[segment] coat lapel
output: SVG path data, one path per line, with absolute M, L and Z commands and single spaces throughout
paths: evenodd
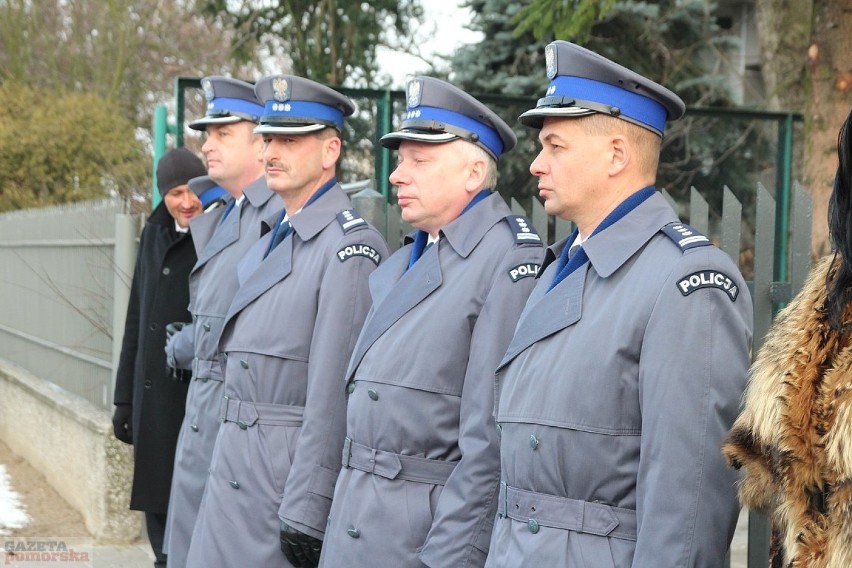
M 211 238 L 226 208 L 225 206 L 219 206 L 212 210 L 191 220 L 190 227 L 197 257 L 201 258 L 205 247 Z
M 588 262 L 572 273 L 548 293 L 546 291 L 553 276 L 553 271 L 546 272 L 535 290 L 521 316 L 513 338 L 498 368 L 502 367 L 534 343 L 575 323 L 581 319 L 583 290 L 589 266 Z
M 441 255 L 454 254 L 466 259 L 492 227 L 511 212 L 499 194 L 493 193 L 443 228 L 441 240 L 424 252 L 422 257 L 406 272 L 411 246 L 403 247 L 374 272 L 370 280 L 370 286 L 373 308 L 363 328 L 350 361 L 347 381 L 373 343 L 403 316 L 423 301 L 442 284 Z
M 197 262 L 192 272 L 197 271 L 212 258 L 218 254 L 227 247 L 238 240 L 240 235 L 240 221 L 242 210 L 242 205 L 239 208 L 235 207 L 233 211 L 215 229 L 211 238 L 207 243 L 199 257 Z
M 226 322 L 284 278 L 292 271 L 293 234 L 287 237 L 263 260 L 263 255 L 269 245 L 272 234 L 268 234 L 252 246 L 244 262 L 240 264 L 238 275 L 241 285 L 231 303 L 226 318 Z
M 271 230 L 280 215 L 277 211 L 261 222 L 258 232 L 263 235 L 250 249 L 238 270 L 240 286 L 229 308 L 225 324 L 251 303 L 289 275 L 291 271 L 294 246 L 294 239 L 298 238 L 304 243 L 317 236 L 329 223 L 333 222 L 337 212 L 352 206 L 350 201 L 340 186 L 336 185 L 303 210 L 289 219 L 294 230 L 264 258 L 273 234 Z
M 624 264 L 658 232 L 662 226 L 678 218 L 662 196 L 658 193 L 650 197 L 614 224 L 582 243 L 590 260 L 546 294 L 557 267 L 555 262 L 541 273 L 541 280 L 531 295 L 517 325 L 514 337 L 500 364 L 500 369 L 534 343 L 579 321 L 582 313 L 583 292 L 588 270 L 592 265 L 597 278 L 608 278 Z M 567 243 L 567 239 L 553 245 L 548 251 L 545 263 L 559 258 L 561 250 Z
M 382 299 L 374 295 L 374 311 L 361 332 L 349 365 L 350 373 L 354 372 L 366 352 L 378 338 L 406 313 L 415 307 L 442 284 L 442 272 L 439 260 L 441 242 L 429 248 L 411 269 L 405 272 L 390 285 L 379 286 L 375 291 L 383 295 Z M 400 263 L 395 259 L 388 268 L 401 273 Z M 407 267 L 408 255 L 398 253 L 396 257 L 403 258 Z M 407 252 L 411 248 L 407 247 L 402 250 Z M 443 254 L 452 254 L 449 250 Z

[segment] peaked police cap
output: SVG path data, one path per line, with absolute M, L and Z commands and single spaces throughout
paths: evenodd
M 320 130 L 327 127 L 332 127 L 342 131 L 344 117 L 351 116 L 356 108 L 350 99 L 332 88 L 302 77 L 290 75 L 272 75 L 260 79 L 255 86 L 256 97 L 265 105 L 259 126 L 253 132 L 263 134 L 301 134 Z
M 631 122 L 663 136 L 666 121 L 679 119 L 685 113 L 685 104 L 674 92 L 596 53 L 575 44 L 564 41 L 554 41 L 545 48 L 546 69 L 550 84 L 544 97 L 538 100 L 536 107 L 523 113 L 518 119 L 525 125 L 540 129 L 546 117 L 576 117 L 599 113 L 610 115 Z
M 201 84 L 207 103 L 206 116 L 188 124 L 192 129 L 204 131 L 209 124 L 224 124 L 245 121 L 257 123 L 263 110 L 254 93 L 254 87 L 249 83 L 228 77 L 210 76 L 202 79 Z
M 458 139 L 464 139 L 482 148 L 496 159 L 515 146 L 517 139 L 511 128 L 489 108 L 466 92 L 444 81 L 430 77 L 421 76 L 413 79 L 407 84 L 406 97 L 407 108 L 399 129 L 382 137 L 380 141 L 385 147 L 397 149 L 403 139 L 429 143 L 444 143 Z

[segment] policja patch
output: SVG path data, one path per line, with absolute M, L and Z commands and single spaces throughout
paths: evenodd
M 687 296 L 696 290 L 704 288 L 716 288 L 721 290 L 729 296 L 732 302 L 736 301 L 739 291 L 738 287 L 732 280 L 732 279 L 722 272 L 710 270 L 705 270 L 692 273 L 681 278 L 676 284 L 683 296 Z
M 340 261 L 343 262 L 355 256 L 362 256 L 367 258 L 374 262 L 378 266 L 381 261 L 381 254 L 375 249 L 367 245 L 359 244 L 344 247 L 337 252 L 337 256 Z
M 507 272 L 513 283 L 514 283 L 524 278 L 537 276 L 540 268 L 540 264 L 532 263 L 523 263 L 512 268 Z

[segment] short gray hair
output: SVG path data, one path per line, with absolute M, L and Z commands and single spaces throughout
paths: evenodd
M 488 188 L 495 190 L 498 178 L 497 165 L 496 161 L 486 150 L 473 143 L 469 142 L 463 146 L 469 147 L 468 154 L 468 158 L 472 161 L 481 160 L 485 162 L 486 166 L 486 171 L 484 183 L 481 189 Z

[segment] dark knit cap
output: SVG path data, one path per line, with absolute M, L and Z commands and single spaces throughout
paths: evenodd
M 171 150 L 161 157 L 157 166 L 157 186 L 161 196 L 165 196 L 168 191 L 177 186 L 188 184 L 189 180 L 195 177 L 206 175 L 207 171 L 202 161 L 191 151 L 183 146 Z

